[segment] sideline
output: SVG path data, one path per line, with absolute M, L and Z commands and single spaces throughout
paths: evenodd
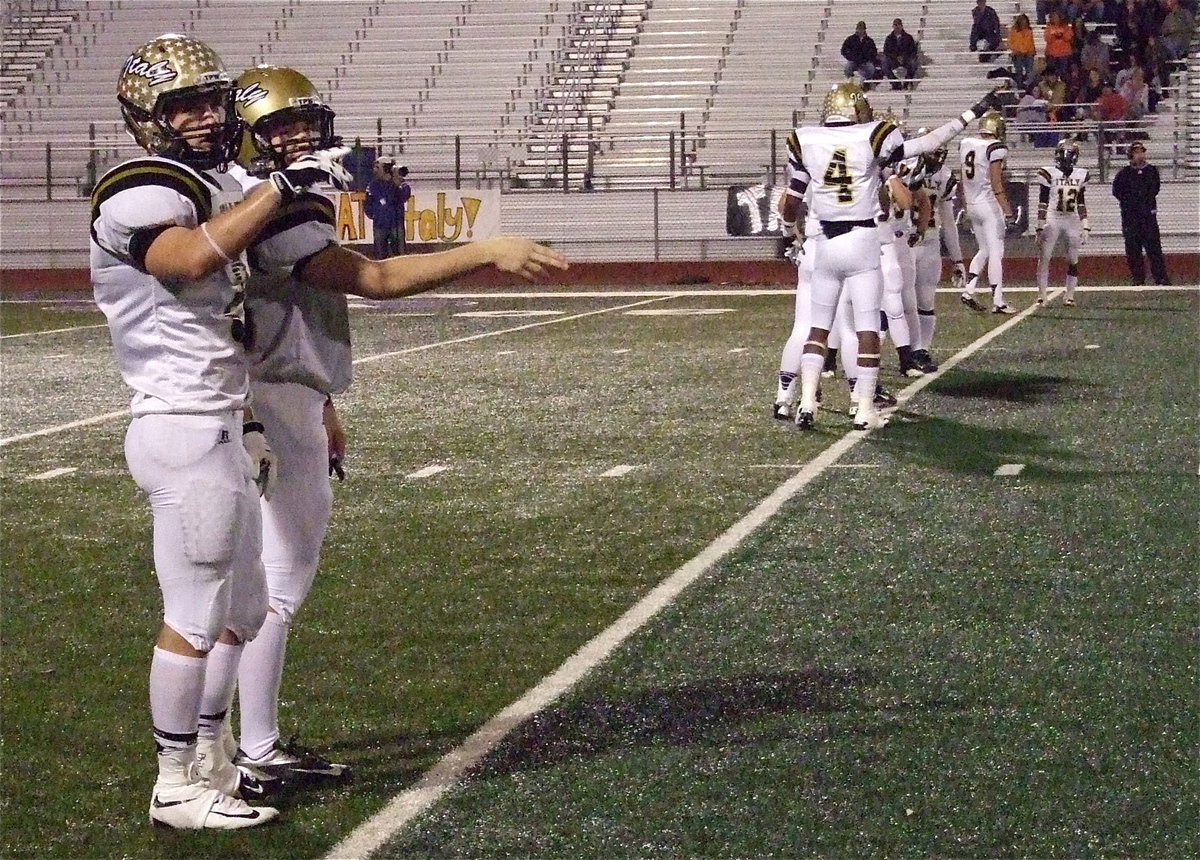
M 680 293 L 670 293 L 640 301 L 563 317 L 557 317 L 535 323 L 501 329 L 458 338 L 410 347 L 400 350 L 361 357 L 352 362 L 357 365 L 388 358 L 522 331 L 538 327 L 572 321 L 587 317 L 620 311 L 639 306 L 668 300 L 679 297 Z M 23 441 L 109 421 L 131 414 L 125 409 L 0 439 L 0 448 Z
M 581 647 L 550 674 L 493 717 L 458 746 L 450 750 L 410 788 L 395 796 L 387 805 L 332 848 L 325 860 L 347 860 L 365 857 L 381 847 L 411 821 L 432 806 L 516 728 L 571 689 L 627 639 L 675 601 L 678 596 L 780 510 L 787 503 L 861 441 L 882 430 L 850 431 L 825 449 L 689 561 L 668 576 L 612 624 Z M 1040 308 L 1034 304 L 994 328 L 944 361 L 936 372 L 916 380 L 897 395 L 898 408 L 946 372 L 1035 313 Z

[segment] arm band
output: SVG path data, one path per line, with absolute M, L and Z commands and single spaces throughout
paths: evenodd
M 207 227 L 207 222 L 200 224 L 200 229 L 207 241 L 223 262 L 227 263 L 231 263 L 232 259 L 216 242 L 211 236 Z

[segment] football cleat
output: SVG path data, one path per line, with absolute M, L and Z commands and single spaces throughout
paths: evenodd
M 912 356 L 918 368 L 927 374 L 935 372 L 940 368 L 933 360 L 928 350 L 924 349 L 913 350 Z
M 874 406 L 888 408 L 896 406 L 898 402 L 897 398 L 890 392 L 881 385 L 877 385 L 874 398 Z
M 854 420 L 853 427 L 856 431 L 863 431 L 881 428 L 887 426 L 889 422 L 887 418 L 873 411 L 865 415 L 856 415 Z
M 1071 307 L 1075 306 L 1076 303 L 1074 298 L 1065 298 L 1063 302 L 1063 306 Z
M 802 409 L 796 413 L 795 421 L 796 427 L 802 430 L 812 430 L 815 426 L 815 417 L 812 411 Z
M 979 312 L 986 312 L 986 308 L 972 296 L 966 293 L 960 295 L 961 303 L 972 310 Z
M 253 760 L 240 749 L 234 759 L 234 763 L 240 767 L 249 767 L 266 775 L 281 780 L 284 786 L 303 786 L 323 784 L 342 784 L 352 780 L 352 771 L 347 765 L 332 762 L 313 752 L 292 744 L 282 745 L 277 743 L 274 748 L 261 758 Z
M 150 819 L 153 825 L 181 829 L 242 829 L 261 825 L 276 819 L 279 811 L 272 807 L 252 807 L 243 800 L 229 796 L 201 782 L 194 782 L 180 785 L 156 783 L 149 810 Z
M 900 366 L 900 375 L 907 378 L 922 378 L 926 373 L 920 368 L 916 362 L 909 362 Z
M 794 404 L 786 402 L 775 402 L 773 406 L 773 417 L 778 420 L 788 421 L 794 419 L 795 409 Z
M 998 305 L 993 307 L 991 312 L 994 314 L 1005 315 L 1011 315 L 1016 313 L 1016 310 L 1006 304 L 1004 305 Z

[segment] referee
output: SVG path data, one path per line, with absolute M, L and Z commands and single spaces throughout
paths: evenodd
M 1155 283 L 1161 286 L 1170 284 L 1162 252 L 1157 213 L 1156 199 L 1160 186 L 1159 172 L 1146 161 L 1146 148 L 1142 142 L 1136 140 L 1128 148 L 1130 163 L 1118 172 L 1112 186 L 1113 194 L 1119 201 L 1127 262 L 1134 285 L 1145 284 L 1145 266 L 1142 255 L 1144 249 Z

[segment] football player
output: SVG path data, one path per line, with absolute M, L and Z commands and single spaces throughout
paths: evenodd
M 951 139 L 996 99 L 992 93 L 977 105 L 926 136 L 906 141 L 893 123 L 873 120 L 870 106 L 860 87 L 848 82 L 833 87 L 823 102 L 820 126 L 797 128 L 788 136 L 789 184 L 781 213 L 785 222 L 794 225 L 800 201 L 812 184 L 812 213 L 822 227 L 815 243 L 811 308 L 812 326 L 801 358 L 801 394 L 796 417 L 797 426 L 810 430 L 815 424 L 816 392 L 824 364 L 826 343 L 842 291 L 849 291 L 858 343 L 857 382 L 859 408 L 853 423 L 856 430 L 870 429 L 887 423 L 876 413 L 873 396 L 878 379 L 880 351 L 879 322 L 882 288 L 879 232 L 881 167 L 935 149 Z
M 255 336 L 249 346 L 255 418 L 262 422 L 277 458 L 278 482 L 271 496 L 262 498 L 263 554 L 270 607 L 260 635 L 245 647 L 239 675 L 240 747 L 228 736 L 236 764 L 294 786 L 342 782 L 350 777 L 349 769 L 316 753 L 281 744 L 277 710 L 289 630 L 312 585 L 333 506 L 329 475 L 341 471 L 346 439 L 331 398 L 347 389 L 353 372 L 346 292 L 373 298 L 397 298 L 425 291 L 456 275 L 487 265 L 531 279 L 549 267 L 566 269 L 566 261 L 555 251 L 519 237 L 495 237 L 441 252 L 373 260 L 337 244 L 333 203 L 321 193 L 301 192 L 288 201 L 266 225 L 249 250 L 253 268 L 246 292 Z M 242 74 L 236 84 L 236 109 L 246 128 L 242 161 L 250 169 L 230 168 L 247 189 L 253 189 L 272 174 L 340 143 L 333 131 L 334 115 L 308 78 L 293 69 L 261 65 Z
M 247 410 L 249 386 L 242 342 L 247 338 L 242 296 L 248 271 L 245 248 L 279 209 L 285 195 L 338 172 L 328 152 L 313 153 L 249 195 L 223 170 L 238 150 L 241 126 L 234 109 L 232 81 L 218 55 L 208 45 L 186 36 L 166 34 L 133 50 L 120 71 L 117 96 L 127 130 L 148 154 L 117 165 L 96 184 L 91 201 L 91 277 L 95 299 L 107 319 L 119 368 L 133 395 L 124 452 L 132 477 L 147 497 L 153 518 L 154 565 L 165 608 L 150 667 L 149 694 L 158 767 L 149 813 L 152 823 L 179 828 L 239 829 L 263 824 L 277 816 L 275 808 L 250 806 L 239 795 L 255 796 L 257 786 L 218 754 L 224 717 L 232 691 L 241 644 L 257 635 L 267 611 L 266 587 L 260 561 L 259 493 L 270 489 L 272 455 Z
M 778 374 L 778 383 L 773 408 L 773 416 L 779 420 L 793 420 L 795 416 L 795 404 L 799 391 L 799 386 L 795 384 L 799 371 L 801 355 L 811 324 L 810 292 L 813 267 L 813 243 L 820 228 L 818 222 L 807 215 L 808 209 L 806 205 L 797 220 L 803 219 L 803 231 L 797 232 L 793 226 L 785 226 L 785 235 L 793 241 L 785 253 L 797 266 L 797 280 L 793 326 L 782 352 Z M 783 199 L 781 195 L 780 204 L 782 208 Z
M 966 267 L 962 260 L 962 250 L 954 217 L 953 198 L 958 181 L 946 161 L 948 152 L 945 146 L 923 156 L 923 185 L 929 204 L 924 229 L 914 247 L 915 284 L 919 331 L 914 356 L 928 373 L 938 369 L 931 352 L 933 338 L 936 328 L 936 289 L 941 277 L 942 264 L 941 245 L 943 240 L 953 262 L 953 285 L 960 289 L 964 287 Z M 918 129 L 918 134 L 928 133 L 928 129 Z
M 1039 200 L 1036 227 L 1036 236 L 1039 249 L 1038 278 L 1038 304 L 1043 305 L 1047 300 L 1050 261 L 1060 237 L 1066 238 L 1068 265 L 1063 305 L 1074 306 L 1078 278 L 1078 263 L 1081 249 L 1086 243 L 1090 230 L 1085 199 L 1088 171 L 1076 166 L 1079 155 L 1079 146 L 1073 139 L 1064 139 L 1056 146 L 1054 164 L 1038 170 Z
M 992 313 L 1011 314 L 1016 312 L 1005 301 L 1003 289 L 1003 263 L 1006 222 L 1013 217 L 1013 211 L 1003 185 L 1003 168 L 1007 153 L 1005 138 L 1006 123 L 997 111 L 991 110 L 981 117 L 978 135 L 964 137 L 960 142 L 961 177 L 959 186 L 979 249 L 970 263 L 966 288 L 960 297 L 962 303 L 980 312 L 988 310 L 975 299 L 979 279 L 986 269 L 992 295 Z
M 900 375 L 911 378 L 918 378 L 927 372 L 915 356 L 913 345 L 917 337 L 918 327 L 914 262 L 912 249 L 916 228 L 912 215 L 914 208 L 927 205 L 927 198 L 922 190 L 923 177 L 920 170 L 920 157 L 913 157 L 893 166 L 884 184 L 884 193 L 880 203 L 883 213 L 880 224 L 881 254 L 881 268 L 884 284 L 882 306 L 887 322 L 887 334 L 897 350 Z

